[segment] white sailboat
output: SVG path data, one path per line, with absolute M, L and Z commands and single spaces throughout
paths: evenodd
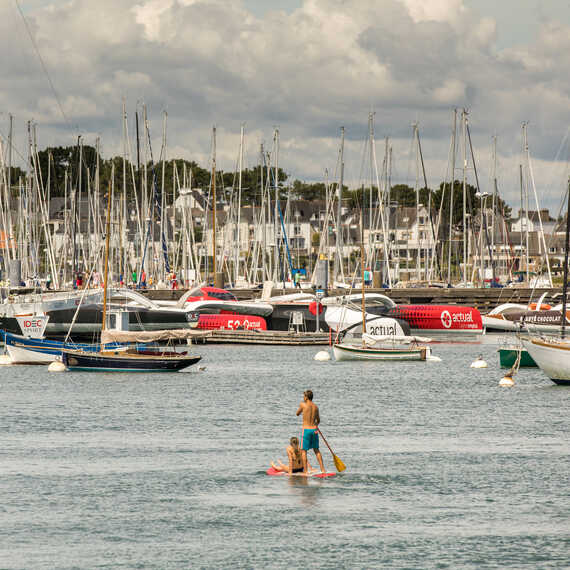
M 411 360 L 426 361 L 430 353 L 430 349 L 424 345 L 419 345 L 415 337 L 409 337 L 402 335 L 388 335 L 376 336 L 366 334 L 367 323 L 366 318 L 364 282 L 362 278 L 361 302 L 362 338 L 361 343 L 338 342 L 333 344 L 333 352 L 337 361 L 350 360 L 381 360 L 385 361 L 402 360 Z M 362 212 L 361 214 L 361 275 L 364 276 L 364 251 L 362 235 Z
M 561 385 L 570 385 L 570 339 L 565 339 L 566 325 L 566 319 L 561 320 L 561 333 L 560 338 L 531 336 L 522 340 L 523 345 L 539 367 L 554 383 Z M 568 183 L 568 201 L 565 242 L 565 252 L 562 299 L 562 315 L 566 314 L 568 283 L 568 269 L 570 234 L 570 177 Z

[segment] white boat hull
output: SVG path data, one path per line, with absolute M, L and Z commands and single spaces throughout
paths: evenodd
M 515 322 L 500 318 L 496 318 L 490 317 L 486 315 L 482 315 L 482 324 L 484 329 L 488 331 L 507 331 L 511 332 L 521 329 Z
M 36 351 L 15 346 L 7 345 L 7 351 L 13 364 L 48 364 L 58 359 L 58 355 Z
M 552 341 L 532 338 L 522 340 L 523 345 L 533 359 L 539 367 L 551 380 L 557 384 L 570 384 L 570 341 Z
M 371 360 L 394 361 L 426 360 L 429 350 L 427 347 L 390 347 L 384 348 L 366 347 L 344 344 L 336 344 L 332 346 L 334 355 L 337 361 L 357 360 Z

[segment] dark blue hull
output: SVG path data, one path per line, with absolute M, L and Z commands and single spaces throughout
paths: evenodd
M 69 370 L 95 371 L 106 372 L 173 372 L 181 370 L 202 360 L 200 356 L 164 356 L 160 354 L 142 354 L 118 352 L 93 353 L 71 350 L 62 350 L 62 361 Z

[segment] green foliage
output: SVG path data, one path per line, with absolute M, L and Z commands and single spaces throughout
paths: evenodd
M 321 182 L 317 183 L 308 183 L 296 179 L 292 185 L 292 191 L 296 199 L 302 199 L 311 201 L 316 200 L 326 200 L 326 188 L 325 184 Z
M 83 193 L 87 192 L 88 187 L 95 188 L 97 153 L 95 147 L 85 146 L 81 149 L 81 169 L 80 165 L 80 150 L 78 146 L 48 148 L 38 152 L 41 177 L 45 188 L 48 178 L 48 167 L 50 171 L 51 196 L 65 196 L 65 180 L 67 175 L 68 188 L 78 189 Z M 192 183 L 192 188 L 202 189 L 207 192 L 210 185 L 211 171 L 201 167 L 196 162 L 180 159 L 175 159 L 164 162 L 164 191 L 167 196 L 172 196 L 173 188 L 184 187 L 184 169 L 186 169 L 186 184 Z M 135 187 L 140 189 L 144 178 L 144 165 L 138 170 L 136 164 L 132 164 L 128 161 L 123 166 L 123 158 L 118 156 L 106 160 L 99 156 L 99 183 L 102 190 L 107 189 L 110 185 L 114 167 L 114 183 L 116 189 L 123 190 L 123 170 L 126 175 L 125 185 L 128 197 L 133 197 Z M 252 169 L 243 169 L 242 174 L 242 204 L 260 203 L 262 182 L 266 185 L 269 176 L 271 188 L 273 184 L 274 170 L 268 173 L 267 169 L 257 166 Z M 229 199 L 232 189 L 238 189 L 238 174 L 233 172 L 224 172 L 217 170 L 216 184 L 219 197 Z M 147 163 L 146 168 L 147 187 L 152 188 L 153 181 L 162 189 L 163 171 L 162 161 L 155 164 Z M 283 169 L 278 169 L 279 189 L 280 198 L 286 197 L 286 192 L 283 186 L 287 179 L 287 175 Z M 81 184 L 79 189 L 80 176 L 81 172 Z M 13 171 L 13 181 L 16 175 Z
M 104 193 L 110 185 L 114 166 L 114 187 L 120 192 L 125 185 L 129 197 L 133 198 L 135 188 L 141 189 L 144 175 L 143 164 L 139 171 L 136 164 L 123 163 L 123 158 L 118 156 L 108 159 L 99 158 L 94 146 L 72 146 L 47 148 L 38 152 L 41 179 L 45 189 L 48 181 L 48 169 L 52 196 L 63 196 L 65 192 L 65 181 L 67 176 L 68 191 L 77 188 L 84 194 L 95 187 L 97 161 L 99 165 L 99 185 Z M 182 187 L 184 183 L 184 170 L 186 170 L 186 184 L 207 193 L 210 186 L 211 171 L 200 166 L 195 162 L 182 159 L 175 159 L 164 162 L 164 191 L 170 201 L 175 187 Z M 260 205 L 263 186 L 269 185 L 273 198 L 274 170 L 259 166 L 242 170 L 242 205 Z M 432 215 L 437 214 L 443 198 L 443 226 L 449 226 L 449 197 L 450 185 L 442 183 L 435 192 L 423 187 L 419 191 L 419 202 L 427 206 L 431 192 Z M 324 200 L 326 196 L 326 186 L 323 182 L 309 183 L 297 179 L 292 182 L 291 190 L 294 198 L 309 200 Z M 378 192 L 376 187 L 350 190 L 344 185 L 342 194 L 344 200 L 350 208 L 368 207 L 372 191 L 372 204 L 377 205 Z M 239 182 L 237 173 L 217 171 L 216 183 L 218 196 L 228 201 L 237 189 Z M 415 206 L 417 198 L 415 189 L 405 184 L 395 184 L 390 191 L 390 201 L 402 206 Z M 455 180 L 453 187 L 453 225 L 461 229 L 463 217 L 463 189 L 461 181 Z M 163 164 L 159 162 L 154 165 L 146 164 L 147 186 L 151 189 L 154 178 L 158 188 L 162 188 Z M 467 212 L 474 216 L 479 215 L 480 201 L 475 195 L 477 189 L 468 183 L 467 188 Z M 284 170 L 280 168 L 278 174 L 280 200 L 287 197 L 286 184 L 288 177 Z M 498 209 L 507 219 L 511 214 L 511 208 L 499 197 Z M 12 185 L 16 184 L 19 177 L 26 174 L 16 166 L 12 171 Z M 123 186 L 123 171 L 125 169 L 126 179 Z M 491 198 L 486 201 L 489 208 Z

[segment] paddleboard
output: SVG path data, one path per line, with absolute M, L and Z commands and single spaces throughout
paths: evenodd
M 274 476 L 287 476 L 287 472 L 279 471 L 272 467 L 270 467 L 266 472 L 267 475 Z M 308 475 L 308 477 L 323 478 L 332 477 L 337 474 L 333 472 L 325 473 L 317 472 L 312 474 Z M 293 473 L 292 476 L 305 476 L 301 473 Z

